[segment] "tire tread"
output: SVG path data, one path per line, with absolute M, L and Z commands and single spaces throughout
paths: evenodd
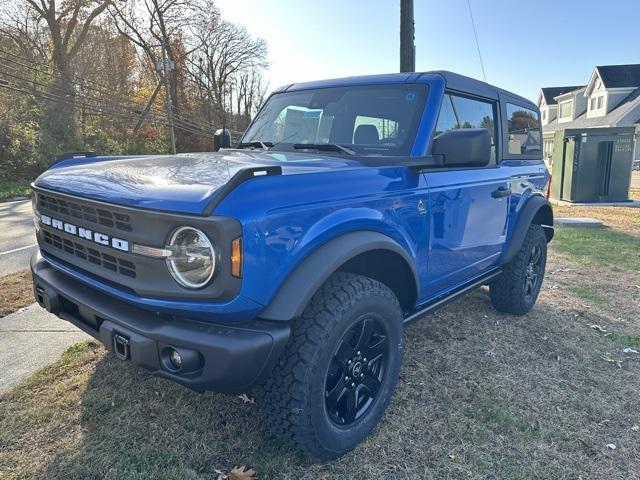
M 325 348 L 329 333 L 340 326 L 339 319 L 344 312 L 359 299 L 366 295 L 377 295 L 385 298 L 401 311 L 397 298 L 387 286 L 370 278 L 352 274 L 339 272 L 331 276 L 314 296 L 300 318 L 296 319 L 292 329 L 292 335 L 282 357 L 265 383 L 262 405 L 266 428 L 290 447 L 303 451 L 315 457 L 326 459 L 335 458 L 344 452 L 327 451 L 318 441 L 312 427 L 311 414 L 304 409 L 313 379 L 312 370 L 321 349 Z

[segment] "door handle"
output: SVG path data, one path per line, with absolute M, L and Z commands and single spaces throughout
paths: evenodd
M 499 187 L 498 189 L 493 191 L 490 195 L 494 198 L 501 198 L 510 196 L 512 192 L 510 187 Z

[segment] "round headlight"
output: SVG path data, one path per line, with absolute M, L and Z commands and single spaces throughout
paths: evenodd
M 166 260 L 170 273 L 177 282 L 185 287 L 195 289 L 204 287 L 212 278 L 215 270 L 216 262 L 216 256 L 214 247 L 206 235 L 198 229 L 190 227 L 180 227 L 172 235 L 169 242 L 169 248 L 172 252 L 171 256 Z

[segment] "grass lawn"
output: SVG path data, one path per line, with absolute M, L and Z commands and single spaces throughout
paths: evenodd
M 560 229 L 550 252 L 546 280 L 538 304 L 529 315 L 520 317 L 498 314 L 490 307 L 486 289 L 481 289 L 406 328 L 406 355 L 398 387 L 380 427 L 361 445 L 338 461 L 322 464 L 281 447 L 263 431 L 259 404 L 236 396 L 198 394 L 113 358 L 94 342 L 73 346 L 59 361 L 39 371 L 0 397 L 0 479 L 37 478 L 68 479 L 147 479 L 214 479 L 238 464 L 253 467 L 261 479 L 441 479 L 638 479 L 640 458 L 640 354 L 622 353 L 625 346 L 640 349 L 640 320 L 637 315 L 640 298 L 640 267 L 623 261 L 639 239 L 615 231 L 589 230 L 583 235 Z M 581 250 L 567 245 L 574 241 L 589 249 L 596 262 L 584 262 Z
M 554 246 L 560 252 L 566 254 L 575 261 L 585 264 L 593 264 L 601 266 L 617 265 L 626 270 L 635 271 L 640 271 L 640 237 L 639 237 L 608 228 L 590 229 L 574 228 L 558 228 L 554 237 Z
M 25 197 L 30 195 L 30 182 L 26 181 L 10 181 L 0 180 L 0 201 L 5 201 L 10 200 L 17 197 Z

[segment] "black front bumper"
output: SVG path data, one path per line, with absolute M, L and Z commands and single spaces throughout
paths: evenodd
M 261 382 L 270 372 L 281 353 L 290 335 L 290 326 L 285 323 L 257 321 L 237 327 L 196 321 L 164 315 L 140 309 L 89 287 L 53 268 L 38 252 L 32 259 L 31 263 L 36 301 L 44 308 L 76 326 L 102 342 L 108 350 L 136 364 L 152 371 L 154 375 L 172 380 L 197 391 L 211 390 L 226 393 L 240 393 Z M 178 372 L 170 360 L 171 350 L 177 350 L 185 361 Z

